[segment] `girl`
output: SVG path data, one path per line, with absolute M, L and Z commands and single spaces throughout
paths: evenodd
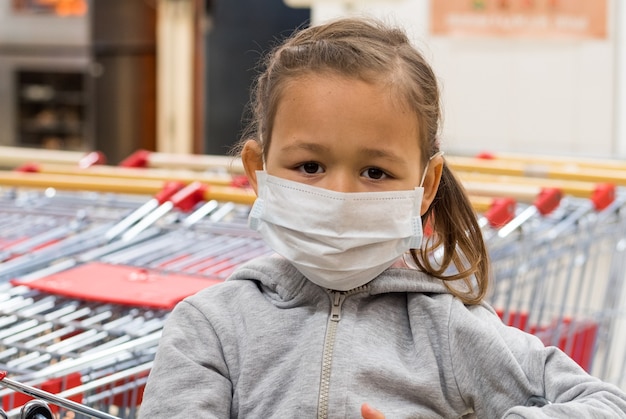
M 250 214 L 250 224 L 280 256 L 253 261 L 241 267 L 229 280 L 186 299 L 173 310 L 165 328 L 141 407 L 141 417 L 290 418 L 364 417 L 375 418 L 626 417 L 626 395 L 617 388 L 590 376 L 558 349 L 544 346 L 536 337 L 506 326 L 483 300 L 488 286 L 488 257 L 472 206 L 441 155 L 437 138 L 440 115 L 438 86 L 433 71 L 401 31 L 365 19 L 343 19 L 299 31 L 269 55 L 254 90 L 253 118 L 240 153 L 251 184 L 258 196 Z M 422 228 L 426 219 L 432 232 L 422 246 Z

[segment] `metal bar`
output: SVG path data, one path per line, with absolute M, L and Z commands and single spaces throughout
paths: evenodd
M 120 418 L 91 408 L 87 406 L 62 398 L 50 393 L 15 381 L 6 377 L 7 373 L 5 372 L 0 372 L 0 384 L 11 389 L 35 398 L 43 400 L 65 408 L 77 413 L 80 413 L 93 418 L 102 419 L 120 419 Z

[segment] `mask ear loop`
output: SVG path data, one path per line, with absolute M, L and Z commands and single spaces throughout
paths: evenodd
M 266 167 L 265 154 L 263 150 L 264 149 L 264 145 L 263 138 L 262 134 L 259 134 L 259 143 L 261 147 L 261 154 L 263 165 L 263 171 L 266 171 Z
M 403 253 L 402 258 L 403 262 L 407 268 L 416 270 L 419 269 L 412 256 L 410 251 Z M 429 168 L 430 161 L 439 156 L 444 156 L 444 151 L 439 151 L 432 155 L 429 159 L 423 173 L 420 183 L 420 187 L 422 187 Z
M 423 174 L 421 178 L 420 185 L 418 186 L 422 187 L 425 180 L 425 178 L 427 174 L 430 162 L 431 161 L 435 158 L 439 156 L 443 156 L 444 154 L 444 152 L 443 151 L 439 151 L 430 157 L 424 170 Z

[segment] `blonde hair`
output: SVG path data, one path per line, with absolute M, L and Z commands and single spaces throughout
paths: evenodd
M 429 158 L 439 151 L 438 135 L 441 116 L 439 90 L 435 74 L 420 52 L 412 46 L 405 32 L 397 28 L 388 27 L 376 20 L 360 18 L 345 18 L 300 30 L 272 50 L 265 58 L 262 71 L 254 83 L 250 108 L 251 116 L 242 140 L 257 139 L 266 157 L 271 143 L 274 116 L 284 88 L 291 82 L 305 75 L 325 73 L 364 80 L 373 83 L 382 83 L 389 88 L 390 95 L 412 110 L 418 121 L 422 161 L 419 167 L 425 167 Z M 487 293 L 489 269 L 488 256 L 476 215 L 462 186 L 444 161 L 441 180 L 435 199 L 423 218 L 433 230 L 422 249 L 414 249 L 410 252 L 419 268 L 442 280 L 451 292 L 467 304 L 479 303 Z M 442 258 L 433 259 L 433 250 L 442 249 Z

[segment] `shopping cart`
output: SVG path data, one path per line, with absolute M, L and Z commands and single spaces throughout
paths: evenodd
M 55 418 L 55 411 L 58 411 L 58 407 L 62 407 L 73 413 L 81 414 L 88 417 L 106 419 L 119 419 L 118 417 L 96 410 L 84 405 L 37 388 L 23 384 L 6 377 L 7 373 L 3 371 L 0 374 L 0 383 L 6 387 L 17 391 L 27 396 L 37 398 L 28 401 L 20 408 L 18 415 L 11 415 L 23 419 L 51 419 Z M 0 418 L 8 419 L 9 415 L 2 409 L 0 409 Z M 52 408 L 47 402 L 55 403 L 56 409 Z M 60 418 L 65 416 L 56 415 Z
M 626 245 L 626 199 L 623 190 L 614 195 L 600 188 L 596 201 L 566 196 L 552 212 L 537 211 L 529 207 L 519 209 L 518 217 L 502 227 L 494 234 L 485 234 L 493 265 L 494 284 L 489 299 L 506 323 L 536 335 L 546 344 L 560 347 L 586 370 L 607 381 L 626 388 L 626 343 L 620 330 L 625 330 L 626 308 L 625 280 L 626 272 L 624 253 Z
M 90 239 L 140 204 L 146 198 L 135 195 L 79 193 L 69 194 L 50 189 L 43 191 L 6 189 L 0 191 L 0 263 L 0 282 L 8 280 L 12 275 L 18 275 L 46 265 L 57 257 L 71 254 L 72 249 L 83 250 L 99 243 L 93 242 L 90 246 Z
M 62 253 L 42 263 L 28 265 L 0 281 L 0 369 L 7 372 L 4 382 L 20 385 L 0 391 L 2 407 L 10 417 L 19 417 L 28 403 L 42 401 L 55 415 L 75 414 L 82 418 L 90 415 L 64 403 L 66 399 L 101 413 L 105 417 L 135 418 L 165 319 L 173 306 L 185 296 L 209 285 L 223 281 L 236 267 L 254 257 L 271 253 L 259 237 L 245 226 L 250 201 L 235 203 L 226 199 L 215 201 L 202 187 L 181 205 L 173 198 L 150 198 L 159 191 L 152 186 L 135 195 L 100 191 L 94 196 L 132 197 L 128 203 L 113 211 L 105 202 L 96 200 L 84 211 L 90 216 L 104 214 L 89 226 L 103 228 L 85 233 L 92 241 L 71 253 Z M 595 183 L 566 180 L 555 182 L 533 177 L 529 187 L 501 188 L 502 176 L 493 174 L 490 188 L 476 186 L 485 179 L 461 173 L 479 216 L 493 264 L 494 285 L 488 298 L 506 323 L 537 335 L 546 344 L 559 346 L 585 369 L 626 389 L 626 339 L 621 332 L 626 329 L 626 256 L 626 199 L 621 189 L 605 190 Z M 57 238 L 23 253 L 14 242 L 8 261 L 12 263 L 28 253 L 41 255 L 64 241 L 62 231 Z M 62 203 L 59 208 L 70 208 L 60 225 L 67 227 L 83 218 L 76 216 L 76 207 Z M 158 155 L 133 157 L 146 167 L 160 166 L 166 159 Z M 1 230 L 11 231 L 12 222 L 0 228 L 0 244 L 13 238 Z M 205 167 L 208 160 L 200 156 L 194 162 L 193 171 Z M 24 386 L 46 392 L 26 395 L 21 392 Z M 43 223 L 39 232 L 28 235 L 53 234 Z M 29 192 L 11 203 L 25 202 L 33 196 Z M 494 194 L 479 205 L 477 195 Z M 16 196 L 12 189 L 7 195 L 8 207 Z M 519 193 L 512 198 L 503 196 L 514 188 Z M 508 185 L 517 184 L 517 180 L 507 179 Z M 74 231 L 66 237 L 81 236 Z M 115 291 L 124 286 L 124 295 Z M 23 223 L 37 225 L 26 218 Z M 32 217 L 39 211 L 33 206 Z
M 174 305 L 184 297 L 210 285 L 223 281 L 237 264 L 270 251 L 245 227 L 250 193 L 243 191 L 230 193 L 227 186 L 217 188 L 196 182 L 178 185 L 154 196 L 117 194 L 99 189 L 101 182 L 96 182 L 93 192 L 60 192 L 56 189 L 6 186 L 0 204 L 0 209 L 13 218 L 0 229 L 6 260 L 0 267 L 0 368 L 20 383 L 99 411 L 104 415 L 116 415 L 123 418 L 135 418 L 164 321 Z M 35 401 L 11 388 L 0 390 L 1 406 L 9 417 L 22 416 Z M 50 405 L 53 414 L 65 414 L 67 406 Z M 214 196 L 233 197 L 241 203 L 214 201 Z M 13 228 L 18 221 L 23 228 Z M 28 177 L 39 182 L 41 178 Z
M 23 382 L 63 397 L 108 411 L 113 408 L 126 410 L 124 415 L 131 414 L 140 400 L 140 391 L 147 375 L 167 312 L 146 308 L 131 308 L 118 305 L 77 300 L 40 292 L 21 286 L 3 284 L 0 293 L 2 301 L 0 315 L 0 368 Z M 6 389 L 0 391 L 3 409 L 10 415 L 16 414 L 30 398 Z
M 135 417 L 163 324 L 172 307 L 184 297 L 210 285 L 223 281 L 235 267 L 254 257 L 270 252 L 260 238 L 246 228 L 247 207 L 224 202 L 207 214 L 203 204 L 189 214 L 180 214 L 163 221 L 158 229 L 160 233 L 114 251 L 103 252 L 101 248 L 89 249 L 71 258 L 74 262 L 67 269 L 59 270 L 57 266 L 68 266 L 61 262 L 32 272 L 1 285 L 0 296 L 0 368 L 22 383 L 77 402 L 94 409 L 125 418 Z M 20 413 L 28 399 L 9 390 L 0 391 L 4 409 L 10 416 Z M 203 217 L 199 217 L 196 211 L 202 211 Z

